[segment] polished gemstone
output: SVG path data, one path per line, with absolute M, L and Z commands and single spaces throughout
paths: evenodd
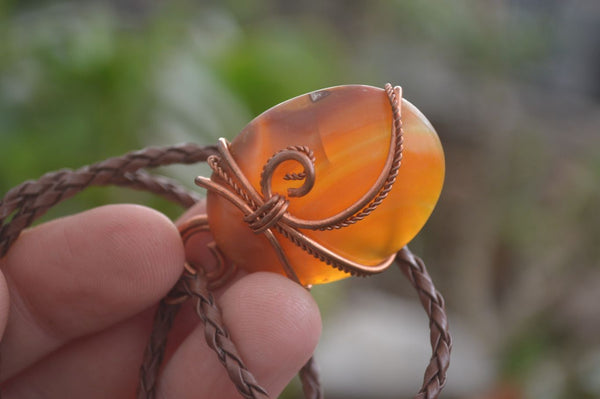
M 260 193 L 260 182 L 263 166 L 273 154 L 290 146 L 307 146 L 315 153 L 315 186 L 305 196 L 289 198 L 289 213 L 302 219 L 319 220 L 337 214 L 351 205 L 373 186 L 383 167 L 388 154 L 392 132 L 392 111 L 386 92 L 382 89 L 368 86 L 352 85 L 328 88 L 291 99 L 268 110 L 250 122 L 231 143 L 231 154 L 253 187 Z M 404 146 L 402 163 L 395 183 L 389 195 L 375 211 L 363 220 L 345 228 L 325 231 L 301 230 L 305 234 L 327 248 L 353 261 L 366 265 L 376 265 L 406 245 L 421 229 L 430 215 L 439 197 L 444 177 L 444 155 L 439 139 L 434 129 L 422 113 L 408 101 L 402 100 L 402 118 L 404 133 Z M 263 234 L 255 234 L 243 220 L 242 212 L 217 194 L 209 192 L 207 205 L 210 226 L 218 246 L 229 259 L 240 267 L 252 271 L 265 270 L 284 273 L 276 254 Z M 291 264 L 303 284 L 319 284 L 347 277 L 346 273 L 331 267 L 308 254 L 280 234 L 275 233 Z M 289 187 L 300 187 L 303 181 L 290 181 L 283 178 L 288 173 L 300 173 L 304 169 L 295 161 L 286 161 L 277 169 L 272 182 L 273 192 L 284 195 Z

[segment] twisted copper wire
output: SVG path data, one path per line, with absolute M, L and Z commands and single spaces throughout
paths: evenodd
M 221 158 L 215 155 L 208 158 L 207 162 L 215 174 L 219 176 L 229 186 L 234 190 L 237 195 L 250 205 L 251 208 L 256 209 L 257 205 L 244 189 L 238 185 L 237 181 L 228 173 L 226 172 L 221 164 Z
M 345 219 L 334 224 L 321 228 L 325 230 L 340 229 L 356 223 L 366 218 L 385 200 L 392 188 L 396 180 L 403 156 L 403 132 L 401 114 L 401 92 L 399 88 L 394 88 L 389 82 L 385 86 L 385 90 L 392 108 L 392 116 L 393 120 L 392 125 L 393 132 L 392 133 L 396 143 L 393 149 L 393 156 L 392 165 L 388 175 L 381 189 L 374 198 L 370 201 L 368 205 L 355 214 L 351 215 Z
M 279 153 L 286 151 L 291 151 L 295 152 L 304 153 L 308 157 L 312 164 L 316 163 L 316 159 L 313 152 L 309 147 L 305 146 L 290 146 L 284 150 L 280 151 L 272 156 L 267 162 L 264 167 L 261 176 L 261 180 L 265 179 L 266 175 L 269 174 L 267 167 L 275 156 Z M 296 181 L 299 180 L 304 180 L 308 177 L 306 172 L 302 172 L 298 173 L 285 173 L 284 180 Z M 261 182 L 261 186 L 263 185 Z

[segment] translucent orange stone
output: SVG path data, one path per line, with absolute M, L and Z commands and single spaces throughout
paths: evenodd
M 336 214 L 350 206 L 372 187 L 381 172 L 388 154 L 392 132 L 392 111 L 387 94 L 383 89 L 368 86 L 352 85 L 329 88 L 297 97 L 271 108 L 250 122 L 231 143 L 230 152 L 248 180 L 260 194 L 261 173 L 264 165 L 273 154 L 290 146 L 307 145 L 314 153 L 316 182 L 311 191 L 303 197 L 290 198 L 289 213 L 302 219 L 319 220 Z M 404 133 L 404 147 L 402 163 L 396 181 L 390 194 L 376 210 L 365 219 L 345 228 L 327 231 L 301 230 L 305 235 L 346 258 L 365 265 L 376 265 L 402 248 L 418 233 L 432 212 L 440 194 L 444 177 L 444 155 L 439 139 L 434 129 L 422 113 L 406 100 L 402 100 L 402 118 Z M 269 271 L 285 273 L 276 254 L 263 234 L 256 234 L 245 224 L 241 211 L 220 196 L 209 191 L 207 201 L 210 228 L 219 247 L 229 260 L 250 271 Z M 274 232 L 302 284 L 320 284 L 345 278 L 348 274 L 329 266 L 308 254 L 284 237 Z M 302 181 L 287 181 L 283 179 L 285 173 L 302 173 L 302 168 L 297 162 L 287 161 L 278 168 L 272 180 L 272 192 L 285 195 L 288 188 L 302 186 Z

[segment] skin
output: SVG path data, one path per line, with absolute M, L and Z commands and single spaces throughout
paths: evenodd
M 0 264 L 0 331 L 3 335 L 0 350 L 0 378 L 3 398 L 134 398 L 142 355 L 150 333 L 156 303 L 170 290 L 182 272 L 185 253 L 176 226 L 163 215 L 151 209 L 133 205 L 110 205 L 42 224 L 23 233 Z M 317 306 L 307 291 L 284 277 L 271 273 L 238 273 L 232 281 L 215 293 L 229 331 L 248 367 L 272 398 L 277 396 L 312 354 L 321 331 L 321 321 Z M 240 398 L 213 351 L 206 344 L 203 330 L 188 301 L 178 316 L 170 339 L 158 388 L 158 398 Z M 213 258 L 201 246 L 210 236 L 199 237 L 187 256 L 209 262 Z M 199 204 L 183 217 L 204 211 L 204 204 Z

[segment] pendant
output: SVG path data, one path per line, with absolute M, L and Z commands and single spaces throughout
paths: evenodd
M 270 271 L 284 274 L 305 286 L 335 281 L 351 275 L 367 275 L 382 272 L 393 262 L 395 256 L 421 229 L 432 212 L 441 192 L 444 176 L 444 155 L 440 141 L 432 125 L 416 107 L 402 98 L 401 88 L 388 85 L 384 89 L 359 85 L 337 86 L 302 95 L 275 106 L 252 120 L 231 143 L 222 138 L 218 144 L 218 155 L 209 156 L 208 163 L 213 171 L 212 177 L 196 177 L 196 184 L 207 189 L 207 215 L 189 221 L 180 228 L 186 236 L 209 227 L 214 237 L 216 251 L 231 265 L 250 271 Z M 229 276 L 232 271 L 223 266 L 213 281 Z

